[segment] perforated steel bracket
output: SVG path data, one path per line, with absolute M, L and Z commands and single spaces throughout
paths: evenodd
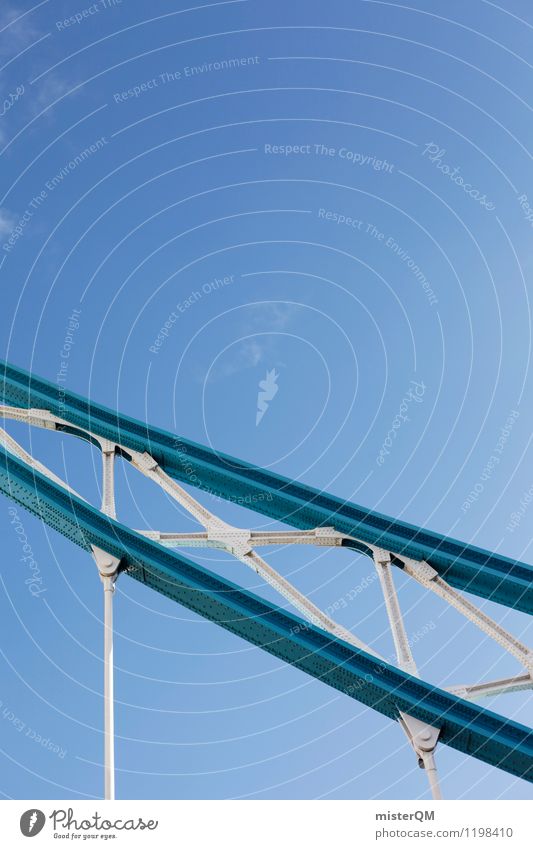
M 151 455 L 146 452 L 141 453 L 134 451 L 129 452 L 132 457 L 132 463 L 141 470 L 147 472 L 154 471 L 158 467 L 158 463 Z
M 425 561 L 416 561 L 408 558 L 404 558 L 404 571 L 411 576 L 417 579 L 423 584 L 427 586 L 429 583 L 438 577 L 438 572 Z
M 316 545 L 331 546 L 341 546 L 344 535 L 336 530 L 333 526 L 325 526 L 323 527 L 318 527 L 314 529 L 314 541 Z
M 207 525 L 207 540 L 215 542 L 219 542 L 231 553 L 239 557 L 249 554 L 252 550 L 251 535 L 250 530 L 236 528 L 228 525 L 227 528 L 221 528 L 219 524 L 213 525 Z
M 387 564 L 391 562 L 391 553 L 388 551 L 382 548 L 371 546 L 370 547 L 373 553 L 373 557 L 375 562 L 382 565 Z

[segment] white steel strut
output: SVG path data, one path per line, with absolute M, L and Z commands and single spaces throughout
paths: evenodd
M 426 562 L 419 562 L 403 557 L 405 565 L 404 571 L 425 587 L 438 595 L 461 613 L 511 654 L 533 675 L 533 651 L 509 633 L 475 605 L 470 602 L 454 589 Z
M 114 465 L 116 449 L 115 444 L 104 439 L 100 439 L 103 469 L 102 470 L 102 500 L 101 511 L 112 518 L 116 518 L 114 479 Z
M 112 801 L 115 797 L 114 734 L 114 670 L 113 647 L 113 599 L 119 567 L 119 560 L 94 546 L 93 553 L 103 586 L 104 606 L 104 798 Z
M 379 658 L 377 653 L 349 631 L 333 621 L 259 556 L 253 551 L 250 531 L 235 528 L 214 515 L 164 472 L 150 456 L 130 451 L 133 465 L 157 483 L 173 498 L 184 507 L 206 528 L 206 532 L 199 541 L 205 544 L 213 543 L 229 552 L 252 569 L 289 601 L 312 622 L 328 632 Z M 165 545 L 176 542 L 176 536 L 166 535 Z M 332 529 L 326 529 L 332 537 L 335 533 Z
M 114 755 L 115 748 L 114 729 L 114 666 L 113 645 L 114 641 L 113 620 L 113 602 L 116 582 L 119 570 L 119 560 L 93 546 L 93 553 L 103 586 L 104 608 L 104 768 L 104 799 L 109 800 L 115 799 L 115 778 Z M 116 517 L 114 482 L 114 465 L 116 448 L 114 443 L 100 439 L 102 458 L 102 500 L 101 511 L 112 518 Z
M 104 799 L 109 800 L 115 799 L 114 734 L 114 675 L 113 652 L 113 599 L 116 580 L 118 576 L 119 560 L 93 545 L 93 554 L 103 586 L 104 614 Z M 114 518 L 116 514 L 114 496 L 114 467 L 115 445 L 99 438 L 101 444 L 103 463 L 102 512 Z M 4 429 L 0 428 L 0 443 L 6 449 L 36 470 L 78 497 L 83 498 L 50 470 L 26 452 Z M 56 426 L 47 416 L 41 425 L 41 419 L 31 416 L 28 423 L 47 427 Z
M 342 545 L 346 536 L 331 526 L 299 531 L 254 531 L 233 527 L 211 512 L 161 469 L 149 454 L 132 451 L 89 432 L 77 429 L 100 445 L 102 452 L 102 511 L 113 519 L 116 515 L 114 485 L 114 460 L 118 452 L 139 471 L 157 484 L 195 518 L 205 530 L 197 532 L 179 533 L 147 530 L 138 532 L 168 548 L 195 547 L 218 548 L 228 552 L 255 572 L 274 588 L 311 622 L 325 631 L 382 660 L 377 652 L 330 618 L 265 561 L 254 549 L 264 546 L 298 544 L 333 547 Z M 390 628 L 395 648 L 397 667 L 414 676 L 419 675 L 406 632 L 393 578 L 392 559 L 403 564 L 403 571 L 452 606 L 517 659 L 525 669 L 526 673 L 483 683 L 467 684 L 447 688 L 449 692 L 466 699 L 474 699 L 533 688 L 533 651 L 450 586 L 430 565 L 356 540 L 371 550 L 382 590 Z M 116 559 L 94 547 L 93 553 L 104 588 L 104 707 L 105 749 L 105 799 L 114 799 L 113 649 L 113 596 L 120 565 Z M 434 800 L 441 797 L 434 755 L 440 731 L 402 712 L 399 718 L 400 724 L 426 772 Z M 60 429 L 68 423 L 47 411 L 0 406 L 0 417 L 13 419 L 49 429 Z M 51 471 L 32 457 L 8 434 L 0 428 L 0 444 L 35 469 L 77 496 L 74 491 Z
M 531 675 L 525 674 L 478 684 L 470 685 L 459 685 L 445 688 L 451 693 L 465 699 L 469 699 L 488 698 L 505 693 L 524 691 L 533 688 L 533 681 Z
M 412 653 L 411 648 L 404 624 L 400 606 L 393 580 L 390 553 L 380 548 L 373 548 L 373 558 L 380 582 L 396 652 L 398 666 L 403 670 L 414 676 L 419 677 L 418 669 Z M 425 768 L 433 798 L 438 799 L 442 798 L 434 755 L 439 735 L 439 729 L 424 723 L 402 712 L 400 712 L 400 724 L 419 759 L 419 764 Z
M 387 613 L 396 651 L 398 666 L 410 674 L 418 677 L 418 672 L 406 632 L 393 580 L 390 553 L 376 547 L 373 551 L 373 558 L 380 582 L 384 598 Z

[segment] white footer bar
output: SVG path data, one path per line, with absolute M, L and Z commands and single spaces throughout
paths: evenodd
M 0 827 L 3 845 L 7 847 L 28 846 L 26 833 L 30 827 L 38 839 L 34 845 L 41 847 L 69 843 L 144 847 L 163 846 L 205 847 L 230 846 L 234 849 L 270 849 L 289 846 L 317 849 L 335 845 L 366 849 L 370 847 L 404 847 L 426 849 L 433 847 L 511 847 L 515 849 L 532 849 L 531 801 L 442 801 L 438 802 L 396 801 L 196 801 L 12 801 L 0 801 Z

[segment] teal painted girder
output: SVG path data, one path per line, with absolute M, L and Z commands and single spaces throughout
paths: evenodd
M 281 610 L 252 593 L 216 575 L 190 560 L 155 543 L 115 521 L 45 477 L 6 451 L 0 451 L 0 491 L 37 516 L 66 537 L 86 550 L 95 545 L 120 559 L 124 573 L 308 674 L 392 719 L 398 719 L 399 710 L 442 729 L 440 740 L 453 748 L 529 781 L 533 781 L 533 731 L 519 724 L 452 695 L 391 666 L 287 612 Z
M 131 418 L 70 392 L 59 395 L 58 386 L 0 360 L 0 392 L 4 403 L 25 408 L 34 407 L 45 409 L 68 421 L 75 427 L 86 429 L 131 449 L 149 452 L 167 473 L 175 479 L 301 529 L 331 525 L 344 534 L 416 560 L 425 560 L 453 586 L 524 612 L 533 613 L 533 566 L 510 559 L 392 518 L 267 471 Z M 369 553 L 363 544 L 346 540 L 344 544 Z

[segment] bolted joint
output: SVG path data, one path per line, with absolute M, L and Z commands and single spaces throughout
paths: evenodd
M 207 525 L 207 539 L 221 543 L 228 551 L 238 557 L 248 554 L 252 551 L 251 534 L 250 530 L 235 528 L 231 526 L 220 527 L 218 524 Z
M 116 443 L 104 438 L 98 437 L 102 453 L 106 454 L 110 454 L 114 455 L 116 452 Z
M 399 721 L 418 757 L 425 765 L 427 754 L 431 754 L 435 751 L 440 733 L 440 729 L 436 728 L 413 717 L 400 711 Z
M 114 556 L 105 552 L 96 546 L 91 546 L 93 556 L 105 589 L 109 589 L 114 590 L 114 584 L 118 576 L 120 569 L 120 560 Z
M 315 544 L 327 546 L 341 546 L 344 537 L 342 533 L 338 532 L 333 526 L 321 526 L 314 529 L 315 540 Z
M 155 471 L 158 467 L 158 463 L 149 453 L 145 452 L 141 453 L 136 451 L 129 451 L 132 457 L 132 464 L 145 473 Z
M 416 561 L 409 558 L 404 558 L 404 571 L 408 574 L 426 585 L 438 577 L 438 572 L 425 561 Z
M 381 548 L 371 546 L 375 563 L 384 566 L 390 564 L 391 560 L 391 556 L 390 552 Z

